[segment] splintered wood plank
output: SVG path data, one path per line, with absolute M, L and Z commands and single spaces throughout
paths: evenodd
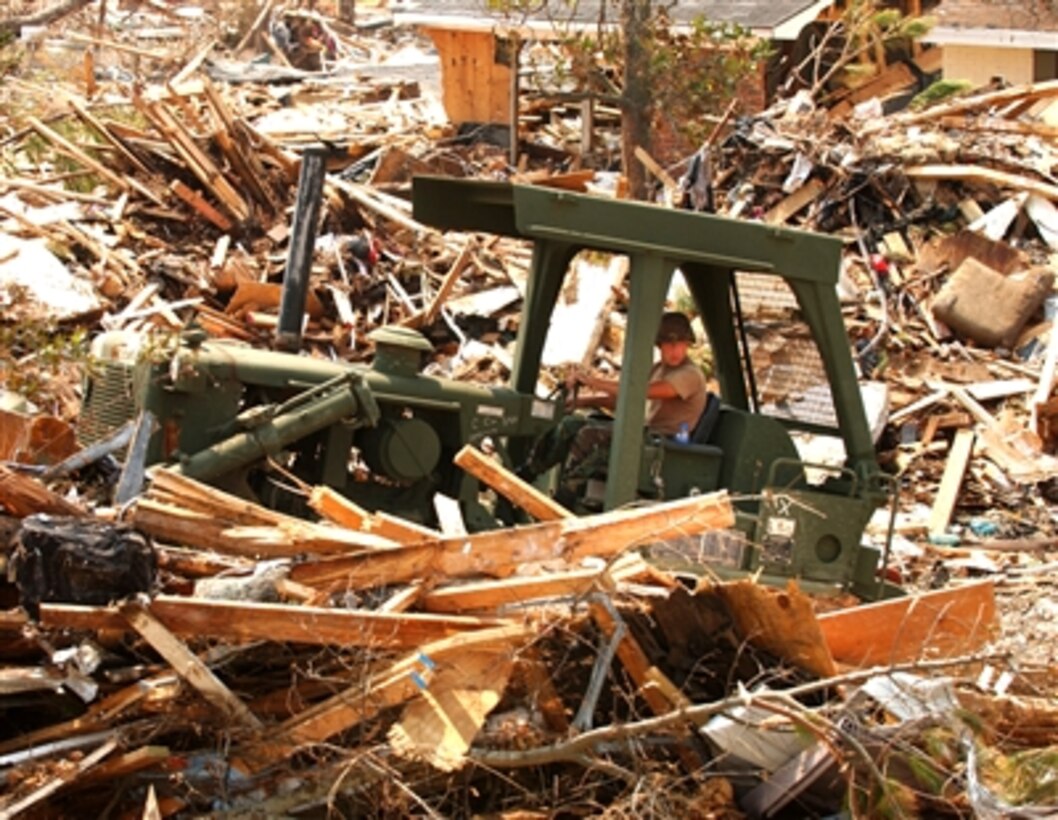
M 770 224 L 783 224 L 793 216 L 816 200 L 823 192 L 827 186 L 821 180 L 813 178 L 782 200 L 765 214 L 764 221 Z
M 906 177 L 939 180 L 950 180 L 995 185 L 1033 193 L 1053 201 L 1058 201 L 1058 186 L 1027 177 L 982 166 L 959 164 L 946 165 L 937 164 L 904 168 Z
M 154 766 L 169 758 L 170 752 L 169 747 L 156 745 L 148 745 L 115 757 L 95 767 L 78 781 L 77 786 L 87 786 L 113 780 Z
M 204 186 L 210 190 L 240 224 L 249 218 L 250 210 L 246 201 L 234 188 L 209 157 L 197 145 L 193 137 L 162 103 L 150 103 L 142 101 L 139 107 L 168 141 Z
M 308 506 L 325 519 L 340 526 L 355 530 L 359 530 L 370 521 L 371 513 L 350 500 L 342 496 L 330 487 L 320 485 L 312 488 L 308 501 Z
M 190 509 L 211 513 L 228 521 L 249 525 L 287 522 L 300 520 L 269 509 L 251 501 L 223 491 L 169 469 L 154 469 L 151 474 L 150 494 L 163 491 L 173 496 L 173 503 L 179 503 Z
M 418 602 L 422 595 L 424 586 L 420 583 L 415 583 L 398 591 L 387 599 L 379 606 L 377 611 L 382 612 L 394 613 L 405 612 L 410 609 Z
M 120 614 L 173 668 L 175 672 L 202 694 L 204 698 L 235 722 L 256 732 L 263 729 L 263 725 L 241 700 L 225 686 L 219 678 L 141 603 L 137 601 L 128 601 L 120 607 Z
M 119 740 L 115 737 L 105 741 L 102 745 L 75 763 L 66 771 L 48 781 L 28 795 L 11 804 L 0 803 L 0 819 L 7 820 L 18 816 L 30 808 L 79 778 L 95 766 L 118 747 Z
M 222 231 L 227 232 L 231 231 L 234 226 L 231 220 L 215 208 L 198 192 L 194 190 L 177 178 L 170 185 L 170 189 L 182 200 L 197 213 Z
M 473 237 L 468 237 L 465 241 L 453 264 L 445 275 L 437 291 L 433 296 L 428 306 L 404 320 L 401 324 L 411 327 L 418 328 L 431 325 L 436 319 L 441 308 L 450 296 L 452 291 L 467 267 L 473 260 L 473 253 L 476 243 Z
M 491 581 L 472 582 L 433 590 L 423 597 L 421 603 L 422 608 L 431 612 L 469 612 L 494 609 L 546 598 L 582 596 L 595 588 L 607 577 L 615 581 L 625 580 L 643 574 L 649 574 L 649 568 L 639 556 L 628 556 L 629 560 L 619 559 L 614 565 L 602 570 L 584 569 Z
M 832 656 L 813 610 L 811 600 L 797 588 L 796 582 L 791 581 L 786 590 L 773 589 L 748 580 L 719 584 L 715 589 L 731 615 L 739 635 L 755 645 L 822 678 L 833 676 L 836 670 Z
M 1058 79 L 1049 81 L 1027 84 L 1010 87 L 998 91 L 961 98 L 952 102 L 933 106 L 921 112 L 909 112 L 878 119 L 878 123 L 870 123 L 860 130 L 865 134 L 896 125 L 904 126 L 922 122 L 939 121 L 946 117 L 986 108 L 990 108 L 1025 99 L 1030 99 L 1036 101 L 1058 97 Z
M 914 660 L 958 656 L 976 651 L 991 639 L 995 626 L 996 609 L 993 581 L 977 583 L 859 606 L 820 615 L 817 620 L 831 654 L 838 663 L 861 667 L 905 662 Z
M 455 464 L 527 512 L 539 521 L 548 521 L 574 517 L 574 514 L 550 497 L 512 473 L 472 445 L 467 444 L 457 454 L 454 459 Z
M 22 474 L 0 465 L 0 508 L 19 518 L 36 513 L 49 513 L 57 515 L 83 515 L 84 511 L 77 506 L 49 490 L 44 484 L 34 477 Z
M 949 452 L 944 472 L 931 509 L 928 528 L 929 533 L 944 533 L 949 525 L 972 453 L 975 436 L 973 430 L 961 429 L 956 431 L 952 446 Z
M 734 512 L 725 492 L 718 492 L 651 506 L 607 512 L 599 515 L 539 523 L 527 526 L 431 540 L 383 551 L 307 561 L 292 568 L 290 579 L 313 586 L 357 589 L 379 584 L 407 583 L 419 578 L 430 578 L 435 581 L 475 575 L 508 576 L 522 564 L 560 558 L 574 562 L 589 556 L 609 557 L 640 545 L 716 529 L 725 529 L 734 525 Z
M 459 659 L 464 653 L 491 648 L 495 650 L 494 660 L 499 663 L 508 655 L 512 656 L 535 635 L 536 628 L 528 625 L 512 625 L 462 634 L 421 646 L 417 651 L 399 660 L 366 682 L 361 682 L 305 710 L 282 724 L 263 742 L 257 742 L 241 751 L 241 755 L 253 769 L 258 769 L 286 758 L 304 746 L 320 743 L 369 719 L 384 709 L 408 701 L 429 687 L 434 676 Z
M 385 546 L 420 542 L 425 539 L 439 537 L 440 533 L 430 528 L 384 513 L 371 513 L 338 493 L 331 488 L 324 486 L 313 487 L 308 503 L 310 507 L 326 520 L 345 528 L 372 534 L 388 540 L 393 543 Z
M 509 681 L 514 662 L 513 654 L 502 648 L 465 650 L 438 671 L 419 697 L 408 704 L 400 718 L 389 730 L 388 739 L 396 754 L 407 759 L 424 761 L 442 771 L 455 771 L 465 763 L 465 755 L 487 716 L 499 702 Z
M 281 210 L 281 205 L 267 184 L 268 175 L 258 156 L 253 151 L 247 151 L 238 139 L 239 133 L 235 118 L 208 77 L 203 77 L 203 84 L 206 100 L 220 122 L 222 127 L 214 131 L 214 137 L 242 182 L 252 193 L 257 202 L 265 207 L 273 214 Z
M 101 121 L 92 114 L 82 102 L 71 97 L 67 102 L 81 120 L 90 126 L 111 145 L 115 148 L 125 161 L 145 177 L 150 178 L 152 173 L 133 152 L 127 147 L 123 141 L 110 131 L 106 124 Z M 162 204 L 159 200 L 158 204 Z
M 308 606 L 208 600 L 175 596 L 160 596 L 151 601 L 149 613 L 167 631 L 186 637 L 211 637 L 235 641 L 271 640 L 320 645 L 363 646 L 381 648 L 408 648 L 464 632 L 494 627 L 508 622 L 500 619 L 463 616 L 334 609 Z M 61 604 L 41 604 L 41 622 L 50 626 L 92 630 L 125 628 L 121 614 L 112 608 Z
M 131 517 L 136 527 L 159 541 L 229 554 L 256 557 L 289 557 L 307 552 L 330 553 L 347 553 L 360 550 L 375 550 L 395 546 L 395 542 L 374 534 L 318 525 L 303 520 L 285 517 L 277 521 L 265 523 L 237 523 L 232 520 L 240 518 L 237 507 L 226 512 L 188 509 L 183 499 L 174 499 L 175 504 L 156 500 L 153 496 L 171 497 L 152 489 L 147 496 L 137 500 Z
M 1009 133 L 1015 134 L 1032 135 L 1053 139 L 1058 138 L 1058 126 L 1035 122 L 1029 122 L 992 117 L 953 116 L 942 118 L 940 123 L 941 127 L 969 131 Z
M 394 546 L 394 542 L 369 533 L 315 525 L 309 522 L 300 522 L 296 524 L 285 524 L 277 526 L 242 526 L 225 529 L 223 535 L 232 550 L 245 554 L 283 556 L 296 556 L 304 553 L 325 554 L 345 554 L 363 551 L 380 551 Z

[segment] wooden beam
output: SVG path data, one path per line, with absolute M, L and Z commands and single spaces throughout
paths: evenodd
M 454 613 L 492 610 L 505 606 L 512 606 L 538 599 L 583 596 L 598 586 L 604 575 L 616 580 L 626 580 L 647 571 L 646 563 L 637 556 L 628 556 L 628 560 L 623 556 L 613 565 L 601 570 L 583 569 L 493 581 L 472 582 L 435 589 L 422 597 L 421 606 L 425 611 Z
M 990 640 L 995 627 L 996 608 L 993 581 L 989 581 L 873 603 L 819 615 L 817 619 L 832 656 L 837 663 L 860 667 L 908 662 L 912 660 L 958 656 L 974 652 Z
M 1058 126 L 1050 125 L 1043 123 L 1004 119 L 995 117 L 975 118 L 963 116 L 961 117 L 944 117 L 940 122 L 941 127 L 969 131 L 1006 133 L 1038 136 L 1050 139 L 1058 138 Z
M 1058 79 L 1045 82 L 1034 83 L 1006 88 L 998 91 L 962 98 L 946 104 L 937 105 L 920 112 L 903 113 L 879 119 L 878 123 L 869 123 L 860 129 L 861 133 L 867 134 L 895 126 L 904 126 L 938 120 L 950 116 L 981 109 L 1001 106 L 1007 103 L 1030 98 L 1034 100 L 1050 99 L 1058 96 Z
M 140 601 L 128 601 L 120 606 L 120 614 L 173 668 L 175 672 L 202 694 L 204 698 L 235 722 L 256 733 L 264 727 L 250 709 L 216 677 L 211 670 L 174 635 Z
M 961 429 L 956 431 L 952 446 L 949 452 L 941 482 L 935 496 L 929 519 L 928 530 L 930 534 L 940 534 L 946 531 L 955 507 L 964 476 L 971 457 L 975 438 L 973 430 Z
M 57 515 L 84 515 L 84 510 L 51 491 L 36 478 L 16 472 L 0 464 L 0 508 L 19 518 L 36 513 L 49 513 Z
M 472 445 L 467 444 L 457 454 L 454 459 L 455 464 L 540 521 L 548 521 L 573 518 L 574 514 L 553 499 L 509 471 L 496 461 L 490 458 Z
M 904 168 L 904 172 L 906 177 L 939 180 L 949 180 L 994 185 L 1037 194 L 1049 200 L 1058 201 L 1058 186 L 1024 176 L 976 165 L 951 164 L 951 165 L 934 164 Z
M 169 188 L 193 210 L 222 231 L 227 233 L 233 229 L 234 223 L 214 207 L 199 193 L 179 179 L 174 179 Z
M 428 306 L 422 311 L 408 318 L 403 324 L 414 327 L 421 327 L 428 326 L 436 320 L 441 308 L 447 300 L 463 272 L 473 259 L 473 252 L 476 244 L 472 236 L 466 239 L 460 251 L 452 265 L 446 274 L 439 288 L 432 298 Z
M 821 180 L 813 178 L 778 203 L 765 214 L 764 221 L 770 224 L 784 224 L 793 216 L 816 200 L 823 192 L 827 186 Z
M 233 641 L 285 641 L 315 645 L 362 646 L 380 648 L 408 648 L 468 631 L 494 627 L 507 622 L 500 619 L 445 615 L 336 609 L 283 604 L 208 600 L 175 596 L 159 596 L 150 603 L 149 613 L 165 629 L 179 636 L 194 637 L 210 637 Z M 54 627 L 96 630 L 124 628 L 124 623 L 118 611 L 111 608 L 61 604 L 41 604 L 41 623 Z
M 327 521 L 348 529 L 369 533 L 388 540 L 394 544 L 420 542 L 425 539 L 439 537 L 440 533 L 427 527 L 384 513 L 371 513 L 338 493 L 330 487 L 318 486 L 312 489 L 308 503 L 311 508 Z
M 545 522 L 527 526 L 431 540 L 378 552 L 308 561 L 291 568 L 291 579 L 316 587 L 364 588 L 382 583 L 407 583 L 419 578 L 443 579 L 481 575 L 503 577 L 512 574 L 521 564 L 560 558 L 576 561 L 588 556 L 609 557 L 642 544 L 734 526 L 734 512 L 725 492 L 717 492 L 650 506 L 606 512 L 599 515 Z

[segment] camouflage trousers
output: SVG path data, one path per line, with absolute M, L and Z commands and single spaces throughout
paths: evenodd
M 580 416 L 568 416 L 553 431 L 538 442 L 527 465 L 532 475 L 539 475 L 557 464 L 563 464 L 562 475 L 562 486 L 563 494 L 581 495 L 585 485 L 590 478 L 604 475 L 608 464 L 613 432 L 612 420 L 604 419 L 593 419 Z

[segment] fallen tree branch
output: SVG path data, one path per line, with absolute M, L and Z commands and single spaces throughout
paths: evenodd
M 1006 657 L 1005 653 L 985 653 L 947 659 L 918 661 L 857 670 L 802 684 L 779 692 L 741 693 L 716 701 L 673 710 L 658 716 L 622 724 L 612 724 L 589 731 L 570 739 L 529 749 L 512 751 L 504 750 L 471 749 L 467 756 L 473 763 L 498 768 L 516 768 L 536 766 L 559 762 L 584 763 L 594 748 L 602 744 L 626 740 L 652 733 L 670 731 L 689 721 L 701 726 L 714 716 L 735 708 L 772 701 L 786 707 L 794 698 L 830 688 L 900 671 L 918 671 L 979 663 Z
M 90 4 L 93 0 L 65 0 L 59 3 L 34 14 L 0 20 L 0 36 L 6 35 L 19 36 L 23 27 L 32 26 L 43 26 L 81 10 Z

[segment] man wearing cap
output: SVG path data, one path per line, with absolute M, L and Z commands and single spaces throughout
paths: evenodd
M 704 409 L 707 399 L 707 384 L 702 370 L 687 357 L 688 349 L 694 341 L 694 334 L 688 318 L 680 312 L 667 312 L 662 316 L 656 341 L 661 356 L 651 369 L 646 395 L 648 404 L 644 423 L 649 430 L 663 436 L 675 436 L 681 432 L 693 430 Z M 567 463 L 565 469 L 566 486 L 560 490 L 560 500 L 568 504 L 577 496 L 588 478 L 606 467 L 612 435 L 612 425 L 608 422 L 598 423 L 575 416 L 567 417 L 550 441 L 541 442 L 528 463 L 520 472 L 526 478 L 531 478 L 563 460 Z M 567 387 L 582 385 L 594 392 L 588 395 L 578 395 L 568 403 L 570 408 L 614 408 L 620 381 L 595 376 L 578 367 L 567 378 Z
M 661 356 L 651 369 L 646 395 L 648 402 L 645 421 L 647 428 L 662 435 L 675 436 L 683 426 L 692 430 L 704 410 L 707 397 L 707 384 L 702 370 L 687 357 L 688 349 L 695 340 L 690 320 L 681 312 L 667 312 L 662 316 L 656 341 Z M 581 384 L 596 392 L 596 395 L 578 396 L 573 404 L 577 407 L 602 407 L 611 408 L 615 405 L 619 384 L 617 380 L 600 378 L 578 369 L 571 376 L 571 384 Z

